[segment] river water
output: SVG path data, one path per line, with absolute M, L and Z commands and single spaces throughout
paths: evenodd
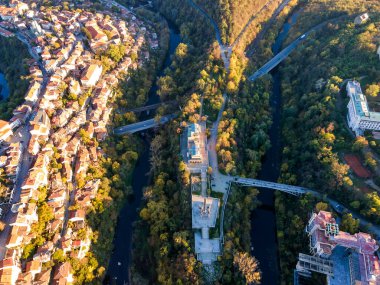
M 260 207 L 253 211 L 251 219 L 251 239 L 253 248 L 252 253 L 259 261 L 262 272 L 262 285 L 274 285 L 280 283 L 280 276 L 278 252 L 278 246 L 276 232 L 276 219 L 274 203 L 274 190 L 263 189 L 259 189 L 260 191 L 258 198 L 262 203 Z M 272 117 L 273 123 L 269 131 L 271 146 L 263 160 L 262 168 L 257 179 L 276 182 L 279 176 L 281 160 L 281 85 L 280 74 L 277 68 L 272 71 L 273 84 L 273 88 L 270 100 L 270 104 L 272 111 Z M 272 47 L 274 55 L 281 51 L 284 42 L 292 25 L 296 23 L 297 13 L 294 13 L 284 25 L 275 42 Z
M 144 146 L 144 151 L 140 156 L 135 167 L 132 180 L 133 196 L 124 206 L 119 214 L 119 216 L 113 243 L 114 245 L 114 249 L 111 256 L 107 273 L 105 279 L 104 284 L 112 284 L 121 285 L 128 284 L 129 276 L 129 267 L 131 260 L 131 255 L 133 246 L 132 241 L 133 224 L 138 218 L 138 211 L 140 207 L 143 194 L 143 188 L 147 186 L 148 182 L 148 178 L 147 174 L 150 169 L 149 154 L 150 144 L 149 140 L 145 137 L 143 138 Z M 169 26 L 170 36 L 169 50 L 167 54 L 163 65 L 158 74 L 158 76 L 162 76 L 166 67 L 170 66 L 171 62 L 171 57 L 174 53 L 181 40 L 179 31 L 172 23 L 168 22 Z M 160 99 L 157 93 L 158 87 L 155 81 L 150 90 L 147 105 L 155 104 L 160 102 Z
M 9 93 L 10 93 L 9 87 L 5 77 L 4 74 L 0 73 L 0 101 L 5 99 L 9 97 Z

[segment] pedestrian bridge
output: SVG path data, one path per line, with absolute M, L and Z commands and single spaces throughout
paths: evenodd
M 307 193 L 311 193 L 315 191 L 302 187 L 272 182 L 265 181 L 261 180 L 248 178 L 235 177 L 230 181 L 236 183 L 242 186 L 248 186 L 264 188 L 278 190 L 292 195 L 299 196 L 300 196 Z
M 149 129 L 154 128 L 167 123 L 178 115 L 174 114 L 170 114 L 162 117 L 157 120 L 158 119 L 151 119 L 144 121 L 139 122 L 124 126 L 120 127 L 114 129 L 113 133 L 117 135 L 133 134 L 134 133 L 145 130 Z

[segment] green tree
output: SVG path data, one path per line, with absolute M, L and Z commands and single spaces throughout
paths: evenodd
M 359 229 L 360 220 L 358 219 L 354 219 L 350 213 L 347 213 L 343 215 L 342 220 L 340 224 L 340 230 L 348 232 L 351 234 L 357 233 Z
M 377 97 L 380 92 L 380 86 L 377 84 L 373 84 L 369 85 L 366 89 L 365 94 L 366 92 L 366 95 L 373 97 Z
M 258 264 L 257 260 L 253 257 L 249 256 L 248 253 L 237 252 L 234 256 L 233 262 L 236 267 L 238 268 L 240 272 L 244 277 L 248 285 L 249 284 L 259 284 L 261 279 L 261 274 L 258 268 Z

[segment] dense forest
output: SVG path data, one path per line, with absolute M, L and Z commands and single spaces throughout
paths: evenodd
M 158 93 L 163 101 L 176 99 L 182 107 L 180 117 L 156 135 L 151 144 L 151 173 L 155 182 L 144 191 L 145 202 L 140 214 L 141 220 L 137 223 L 134 239 L 139 241 L 133 253 L 134 265 L 132 272 L 133 284 L 147 284 L 151 283 L 168 284 L 174 283 L 183 284 L 201 284 L 208 279 L 206 272 L 195 258 L 193 245 L 194 241 L 191 226 L 191 212 L 189 174 L 179 156 L 178 133 L 182 131 L 181 126 L 187 121 L 207 120 L 208 127 L 215 119 L 221 104 L 222 95 L 226 89 L 232 97 L 219 130 L 219 138 L 225 138 L 218 141 L 218 153 L 223 157 L 220 167 L 227 172 L 245 169 L 244 174 L 252 176 L 256 174 L 260 166 L 260 158 L 268 146 L 266 131 L 270 123 L 269 115 L 268 94 L 261 95 L 265 84 L 260 82 L 256 85 L 244 84 L 240 92 L 240 82 L 245 63 L 235 55 L 231 63 L 231 73 L 227 79 L 220 56 L 219 47 L 210 40 L 214 37 L 213 31 L 203 17 L 189 6 L 181 10 L 178 1 L 159 1 L 160 11 L 179 26 L 183 42 L 178 47 L 172 59 L 172 64 L 158 81 L 159 88 Z M 231 196 L 227 205 L 228 218 L 224 226 L 225 232 L 224 255 L 213 278 L 217 284 L 242 284 L 260 281 L 260 274 L 256 260 L 248 254 L 250 246 L 250 211 L 255 208 L 257 191 L 253 189 L 240 189 L 236 187 L 231 192 Z M 245 154 L 239 154 L 236 141 L 248 141 Z M 248 114 L 248 103 L 257 105 L 257 116 L 251 118 Z M 243 164 L 244 157 L 249 157 L 249 162 Z M 199 115 L 203 103 L 203 116 Z M 244 133 L 243 128 L 252 130 Z M 239 132 L 234 128 L 239 125 Z M 238 222 L 242 227 L 237 227 Z
M 158 132 L 151 141 L 151 170 L 152 184 L 144 190 L 144 200 L 140 215 L 141 219 L 136 223 L 133 239 L 137 241 L 133 250 L 132 284 L 201 284 L 200 276 L 201 270 L 200 264 L 196 260 L 193 247 L 193 234 L 191 228 L 191 200 L 189 188 L 189 175 L 180 162 L 178 134 L 179 121 L 173 121 Z M 202 23 L 203 19 L 194 11 L 177 8 L 181 6 L 178 1 L 158 1 L 160 12 L 174 22 L 179 27 L 183 41 L 177 48 L 172 59 L 172 64 L 158 81 L 159 88 L 158 93 L 162 100 L 169 100 L 176 99 L 183 108 L 183 118 L 191 118 L 199 109 L 199 98 L 194 87 L 194 83 L 198 77 L 207 58 L 207 53 L 203 53 L 212 43 L 204 39 L 211 39 L 211 30 L 205 29 Z M 191 21 L 197 19 L 197 26 Z M 161 109 L 159 113 L 165 111 Z
M 380 12 L 379 1 L 324 1 L 312 0 L 303 5 L 296 24 L 289 34 L 288 42 L 323 21 L 345 15 L 341 20 L 326 25 L 323 31 L 314 33 L 309 40 L 293 52 L 281 67 L 283 108 L 282 120 L 283 150 L 280 182 L 306 186 L 327 194 L 342 202 L 349 208 L 376 222 L 379 222 L 379 198 L 376 192 L 369 191 L 362 192 L 362 184 L 349 169 L 343 158 L 345 153 L 355 153 L 366 162 L 368 167 L 375 162 L 366 158 L 362 150 L 367 140 L 355 139 L 346 124 L 347 103 L 344 79 L 356 79 L 361 81 L 363 90 L 375 91 L 380 79 L 379 69 L 380 65 L 376 53 L 376 46 L 379 22 L 377 14 L 371 14 L 371 20 L 363 26 L 355 26 L 353 22 L 354 16 L 349 16 L 370 8 Z M 291 284 L 293 280 L 293 269 L 297 261 L 298 252 L 308 253 L 308 240 L 304 230 L 311 211 L 324 209 L 331 210 L 326 204 L 308 196 L 300 200 L 295 200 L 285 194 L 276 193 L 276 207 L 280 261 L 283 284 Z M 343 215 L 342 230 L 353 232 L 358 230 L 358 222 L 348 215 Z M 323 278 L 314 275 L 313 284 L 324 284 Z M 376 101 L 376 96 L 369 98 L 370 104 Z M 376 142 L 372 139 L 372 145 L 376 148 Z
M 217 22 L 220 29 L 223 42 L 228 44 L 232 44 L 249 21 L 252 20 L 265 5 L 271 6 L 272 4 L 277 6 L 280 1 L 272 0 L 253 0 L 255 1 L 241 0 L 237 1 L 227 0 L 210 1 L 202 0 L 195 1 L 202 6 L 213 18 Z
M 27 49 L 22 42 L 15 38 L 7 38 L 0 36 L 0 52 L 1 56 L 0 65 L 0 71 L 4 74 L 9 86 L 10 92 L 9 97 L 5 100 L 0 100 L 0 119 L 7 120 L 10 118 L 14 109 L 23 102 L 24 96 L 29 84 L 26 78 L 28 74 L 28 65 L 27 61 L 30 57 Z
M 291 1 L 269 32 L 258 45 L 254 58 L 250 61 L 239 51 L 232 55 L 230 73 L 224 72 L 217 44 L 210 41 L 214 36 L 214 31 L 202 16 L 183 1 L 171 1 L 161 0 L 157 2 L 161 13 L 179 27 L 183 41 L 176 50 L 172 64 L 158 81 L 158 93 L 163 101 L 176 99 L 182 110 L 179 118 L 157 133 L 151 143 L 151 171 L 152 183 L 144 192 L 144 203 L 134 232 L 135 247 L 133 253 L 132 284 L 202 284 L 205 279 L 205 272 L 194 256 L 193 233 L 191 229 L 190 176 L 179 156 L 178 135 L 186 121 L 207 120 L 208 127 L 215 119 L 221 104 L 222 93 L 229 92 L 229 101 L 220 124 L 217 146 L 220 170 L 231 175 L 238 174 L 249 177 L 255 177 L 261 165 L 260 160 L 269 147 L 268 130 L 271 124 L 269 101 L 272 85 L 268 77 L 253 83 L 246 81 L 245 74 L 258 67 L 272 56 L 270 48 L 289 12 L 298 3 L 302 3 L 302 10 L 297 24 L 290 33 L 289 41 L 324 20 L 365 10 L 369 7 L 376 8 L 377 1 Z M 346 148 L 354 152 L 350 146 L 355 141 L 344 126 L 346 100 L 339 91 L 343 80 L 347 78 L 360 78 L 365 74 L 364 86 L 375 94 L 378 81 L 378 63 L 374 49 L 374 36 L 377 32 L 378 23 L 355 27 L 349 19 L 327 25 L 323 33 L 316 33 L 287 60 L 281 69 L 283 76 L 282 86 L 283 98 L 283 158 L 280 181 L 291 184 L 304 185 L 330 195 L 344 202 L 347 206 L 376 221 L 380 208 L 379 197 L 374 193 L 362 193 L 353 186 L 355 181 L 341 157 Z M 250 244 L 250 212 L 257 206 L 256 189 L 241 189 L 233 187 L 226 208 L 224 253 L 217 271 L 217 284 L 244 284 L 250 280 L 256 283 L 260 278 L 256 260 L 248 255 Z M 279 249 L 283 284 L 291 284 L 298 252 L 307 252 L 307 238 L 303 231 L 311 210 L 331 210 L 326 203 L 310 196 L 297 200 L 284 194 L 276 193 L 276 205 Z M 262 1 L 212 1 L 195 1 L 206 9 L 219 24 L 224 42 L 232 43 L 255 12 L 268 2 Z M 243 42 L 248 42 L 258 33 L 280 1 L 268 1 L 270 9 L 264 10 L 262 18 L 252 21 L 252 27 L 243 38 Z M 358 229 L 357 221 L 345 214 L 341 229 L 354 232 Z M 323 278 L 314 275 L 313 284 L 323 284 Z M 252 264 L 253 271 L 249 272 L 241 264 Z M 160 109 L 159 114 L 165 113 L 165 109 Z

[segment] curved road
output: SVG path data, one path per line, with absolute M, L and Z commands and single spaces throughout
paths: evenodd
M 188 0 L 188 3 L 194 8 L 203 14 L 210 22 L 214 29 L 215 30 L 216 38 L 220 46 L 224 46 L 223 43 L 221 39 L 221 34 L 218 26 L 214 19 L 202 8 L 192 0 Z

